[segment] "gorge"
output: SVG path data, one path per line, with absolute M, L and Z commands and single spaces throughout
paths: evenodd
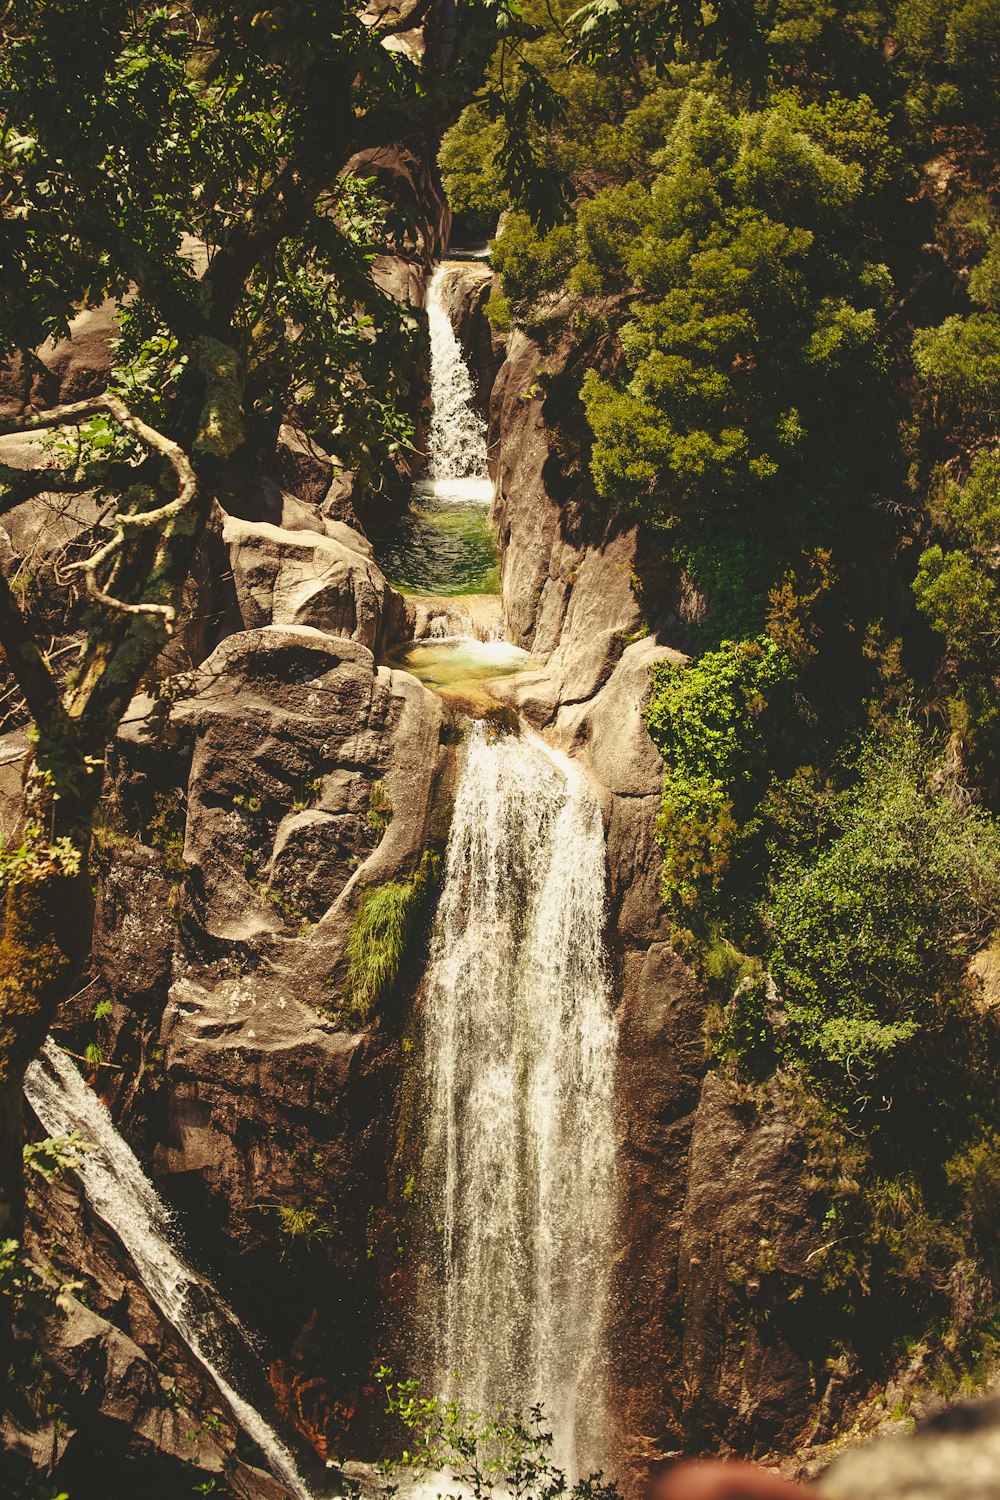
M 968 0 L 879 0 L 863 12 L 794 0 L 740 7 L 428 5 L 228 7 L 21 0 L 0 18 L 0 1169 L 0 1489 L 14 1500 L 357 1500 L 459 1493 L 466 1500 L 645 1500 L 676 1459 L 745 1460 L 840 1500 L 981 1500 L 992 1491 L 1000 1349 L 1000 776 L 996 625 L 1000 483 L 992 348 L 1000 337 L 993 7 Z

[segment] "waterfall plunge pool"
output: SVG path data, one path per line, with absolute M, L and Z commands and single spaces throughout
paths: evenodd
M 409 510 L 371 533 L 377 560 L 389 583 L 400 591 L 419 596 L 452 596 L 499 593 L 499 567 L 497 549 L 488 515 L 493 486 L 488 479 L 468 478 L 443 480 L 423 480 L 414 485 Z
M 461 281 L 462 267 L 446 262 L 437 267 L 429 283 L 426 304 L 430 345 L 430 417 L 427 474 L 413 486 L 409 509 L 370 533 L 377 560 L 390 585 L 408 594 L 446 596 L 499 593 L 498 551 L 489 519 L 493 490 L 488 474 L 485 419 L 476 406 L 474 386 L 453 321 L 453 306 Z
M 531 659 L 528 652 L 504 640 L 481 640 L 471 636 L 457 636 L 435 640 L 417 642 L 399 656 L 399 664 L 429 686 L 440 689 L 474 689 L 491 679 L 511 675 L 524 669 Z

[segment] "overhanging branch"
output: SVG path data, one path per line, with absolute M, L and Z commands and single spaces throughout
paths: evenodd
M 147 511 L 119 513 L 112 538 L 87 560 L 69 566 L 68 571 L 80 571 L 84 576 L 88 593 L 97 603 L 125 614 L 152 614 L 162 618 L 168 633 L 174 626 L 176 611 L 172 604 L 132 603 L 116 598 L 101 586 L 98 575 L 101 568 L 119 552 L 127 537 L 166 529 L 194 504 L 198 487 L 196 474 L 183 448 L 130 411 L 120 398 L 107 391 L 91 398 L 0 421 L 0 434 L 39 431 L 56 427 L 77 425 L 95 415 L 105 413 L 131 434 L 150 452 L 164 459 L 173 470 L 177 481 L 177 493 L 168 503 Z

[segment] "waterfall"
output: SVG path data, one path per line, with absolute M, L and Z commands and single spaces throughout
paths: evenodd
M 426 308 L 429 325 L 431 361 L 430 376 L 431 412 L 428 477 L 433 492 L 442 498 L 490 500 L 492 494 L 487 471 L 486 427 L 475 407 L 473 382 L 452 322 L 450 299 L 462 267 L 446 264 L 437 265 L 429 283 Z
M 533 735 L 496 738 L 479 722 L 470 728 L 459 779 L 444 881 L 425 984 L 426 1026 L 424 1077 L 429 1113 L 425 1168 L 428 1214 L 438 1233 L 429 1319 L 437 1386 L 478 1411 L 543 1402 L 554 1436 L 554 1458 L 571 1476 L 601 1462 L 606 1451 L 603 1347 L 616 1187 L 615 1029 L 602 938 L 605 913 L 605 852 L 601 809 L 580 770 Z
M 44 1129 L 51 1135 L 65 1135 L 75 1130 L 94 1147 L 77 1169 L 91 1207 L 125 1247 L 148 1294 L 212 1379 L 239 1425 L 263 1453 L 272 1472 L 300 1500 L 312 1500 L 312 1495 L 288 1450 L 258 1411 L 231 1385 L 232 1366 L 251 1362 L 250 1340 L 236 1317 L 208 1283 L 194 1273 L 173 1247 L 175 1232 L 170 1214 L 104 1107 L 63 1052 L 50 1039 L 39 1058 L 27 1069 L 25 1095 Z

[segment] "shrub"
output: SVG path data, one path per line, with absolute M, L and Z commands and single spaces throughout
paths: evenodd
M 854 1096 L 866 1094 L 885 1078 L 897 1052 L 926 1028 L 940 1028 L 943 1003 L 959 993 L 969 957 L 1000 922 L 1000 833 L 991 817 L 974 807 L 911 722 L 900 720 L 888 739 L 876 735 L 863 746 L 857 764 L 858 781 L 834 806 L 832 841 L 815 853 L 792 859 L 776 876 L 767 914 L 770 968 L 787 1000 L 788 1046 L 816 1076 Z
M 696 907 L 703 920 L 717 904 L 717 895 L 747 821 L 769 780 L 767 750 L 761 721 L 771 692 L 792 675 L 789 660 L 768 638 L 727 644 L 687 666 L 661 662 L 652 669 L 653 688 L 645 716 L 647 727 L 666 763 L 662 810 L 656 833 L 664 855 L 663 898 L 673 915 L 688 920 Z

